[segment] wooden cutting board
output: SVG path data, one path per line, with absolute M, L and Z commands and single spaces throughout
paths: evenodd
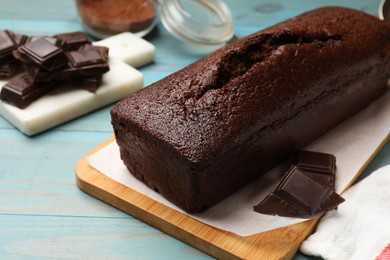
M 91 167 L 88 163 L 85 156 L 78 161 L 76 167 L 76 176 L 77 184 L 81 190 L 129 214 L 154 227 L 210 255 L 219 259 L 289 259 L 293 257 L 302 242 L 310 233 L 314 228 L 319 219 L 315 219 L 262 233 L 244 237 L 212 227 L 194 219 L 160 203 L 132 189 L 113 180 Z M 98 151 L 115 140 L 113 136 L 90 152 L 87 156 L 92 154 Z M 370 160 L 360 170 L 356 177 L 361 173 Z M 382 144 L 377 151 L 388 141 L 384 140 Z

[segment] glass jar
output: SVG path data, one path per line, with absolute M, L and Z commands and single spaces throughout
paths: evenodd
M 200 47 L 213 48 L 218 48 L 226 44 L 234 35 L 234 31 L 231 13 L 227 5 L 221 0 L 160 0 L 159 2 L 151 0 L 76 0 L 78 12 L 86 32 L 97 38 L 104 38 L 125 31 L 129 31 L 142 37 L 152 30 L 156 23 L 158 12 L 158 6 L 161 11 L 160 16 L 163 24 L 170 33 L 181 41 Z
M 89 34 L 97 38 L 103 38 L 123 32 L 128 31 L 136 34 L 140 36 L 146 35 L 155 25 L 157 10 L 156 2 L 152 0 L 76 0 L 77 9 L 85 30 Z

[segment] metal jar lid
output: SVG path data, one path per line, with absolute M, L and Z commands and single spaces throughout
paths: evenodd
M 163 25 L 173 36 L 184 42 L 203 48 L 215 49 L 224 46 L 234 35 L 234 30 L 231 13 L 227 5 L 222 0 L 164 0 L 162 2 L 160 14 Z
M 380 3 L 378 13 L 379 18 L 382 20 L 389 21 L 390 23 L 390 1 L 386 0 L 382 0 Z

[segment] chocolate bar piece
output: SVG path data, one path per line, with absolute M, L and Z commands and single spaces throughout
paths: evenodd
M 86 44 L 91 44 L 91 42 L 86 34 L 85 34 L 81 32 L 71 32 L 69 33 L 64 33 L 55 35 L 56 38 L 61 39 L 62 43 L 61 47 L 66 51 L 72 51 L 77 50 L 82 46 Z
M 345 200 L 334 191 L 331 187 L 323 185 L 314 178 L 310 174 L 305 172 L 296 166 L 292 166 L 287 172 L 280 183 L 276 187 L 264 200 L 254 207 L 254 211 L 264 214 L 290 217 L 309 218 L 317 216 L 327 211 L 334 209 Z
M 31 78 L 36 82 L 56 80 L 65 80 L 73 78 L 84 77 L 92 77 L 103 74 L 109 70 L 109 66 L 107 62 L 108 54 L 105 57 L 106 48 L 91 46 L 84 50 L 74 51 L 65 53 L 69 61 L 66 67 L 59 70 L 52 71 L 50 73 L 36 66 L 27 66 L 26 69 Z
M 22 109 L 28 106 L 32 102 L 37 99 L 54 89 L 54 86 L 58 84 L 58 82 L 53 82 L 37 83 L 33 82 L 29 76 L 25 73 L 21 74 L 21 75 L 4 85 L 0 93 L 0 99 L 17 107 Z
M 13 59 L 12 52 L 14 50 L 17 48 L 17 45 L 14 39 L 13 34 L 11 31 L 7 30 L 3 30 L 1 31 L 0 32 L 0 61 L 3 62 L 8 62 L 8 61 Z
M 89 44 L 88 44 L 81 46 L 79 49 L 79 51 L 82 51 L 90 49 L 94 49 L 99 51 L 101 55 L 101 57 L 105 62 L 109 62 L 108 61 L 109 48 L 102 46 L 97 46 Z
M 13 62 L 1 63 L 0 64 L 0 78 L 5 78 L 10 77 L 16 74 L 16 73 L 19 69 L 21 66 L 20 62 L 16 61 L 11 61 Z
M 29 36 L 25 43 L 29 43 L 40 39 L 44 39 L 50 43 L 58 47 L 61 47 L 62 45 L 62 41 L 59 39 L 55 37 L 47 36 Z
M 102 82 L 102 75 L 98 75 L 100 76 L 84 77 L 83 77 L 71 79 L 72 85 L 80 89 L 83 89 L 88 91 L 92 93 L 96 93 L 97 90 L 100 86 Z
M 0 31 L 0 78 L 4 78 L 9 77 L 15 75 L 18 70 L 21 66 L 20 62 L 13 57 L 12 52 L 19 46 L 23 44 L 27 40 L 27 36 L 20 34 L 16 34 L 9 30 Z
M 293 165 L 289 170 L 275 189 L 258 205 L 254 207 L 255 211 L 265 214 L 294 217 L 312 217 L 320 214 L 326 211 L 336 208 L 336 206 L 345 200 L 335 192 L 335 183 L 336 161 L 335 156 L 331 154 L 307 151 L 300 151 L 295 154 L 293 161 Z
M 20 46 L 24 44 L 28 41 L 29 37 L 26 35 L 22 34 L 14 33 L 14 37 L 15 43 L 18 45 L 16 46 Z
M 94 48 L 88 48 L 90 49 L 86 49 L 79 51 L 75 51 L 67 52 L 66 55 L 68 59 L 68 60 L 74 68 L 75 68 L 97 64 L 105 63 L 105 61 L 102 56 L 99 50 Z
M 103 63 L 101 64 L 97 64 L 75 68 L 70 65 L 60 70 L 49 73 L 36 66 L 32 66 L 26 67 L 28 73 L 33 80 L 37 82 L 41 82 L 55 80 L 65 80 L 80 77 L 89 77 L 94 76 L 105 73 L 105 72 L 109 71 L 109 67 L 107 63 Z
M 62 49 L 51 42 L 47 39 L 43 38 L 39 38 L 24 45 L 18 48 L 18 53 L 15 53 L 17 58 L 19 57 L 24 62 L 28 62 L 36 65 L 43 68 L 48 71 L 52 71 L 60 68 L 66 65 L 67 61 L 64 53 Z
M 307 151 L 300 151 L 295 154 L 293 161 L 293 165 L 295 165 L 307 173 L 310 173 L 310 176 L 315 179 L 323 185 L 330 186 L 334 191 L 335 183 L 336 161 L 335 155 L 330 154 L 317 152 Z
M 59 34 L 53 37 L 45 36 L 34 36 L 30 37 L 20 34 L 16 34 L 10 31 L 2 31 L 0 34 L 0 55 L 7 58 L 2 59 L 0 65 L 0 78 L 12 76 L 16 72 L 22 63 L 25 69 L 25 73 L 4 86 L 0 94 L 0 99 L 20 108 L 24 108 L 62 82 L 71 81 L 80 88 L 95 93 L 102 82 L 102 75 L 109 70 L 108 59 L 108 48 L 99 46 L 93 46 L 87 36 L 83 33 L 79 32 Z

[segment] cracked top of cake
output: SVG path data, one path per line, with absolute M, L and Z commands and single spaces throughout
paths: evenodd
M 331 92 L 340 91 L 337 87 L 372 69 L 374 65 L 390 54 L 390 26 L 371 16 L 358 11 L 339 7 L 327 7 L 311 11 L 241 39 L 215 52 L 179 71 L 149 86 L 119 102 L 112 110 L 113 120 L 117 120 L 128 127 L 147 132 L 151 138 L 155 138 L 172 147 L 193 162 L 206 161 L 217 152 L 224 152 L 239 143 L 246 142 L 261 129 L 277 130 L 284 120 L 294 117 L 300 111 L 308 109 L 313 102 L 322 102 Z M 275 109 L 276 104 L 284 104 L 282 109 Z M 354 73 L 345 76 L 349 70 Z

